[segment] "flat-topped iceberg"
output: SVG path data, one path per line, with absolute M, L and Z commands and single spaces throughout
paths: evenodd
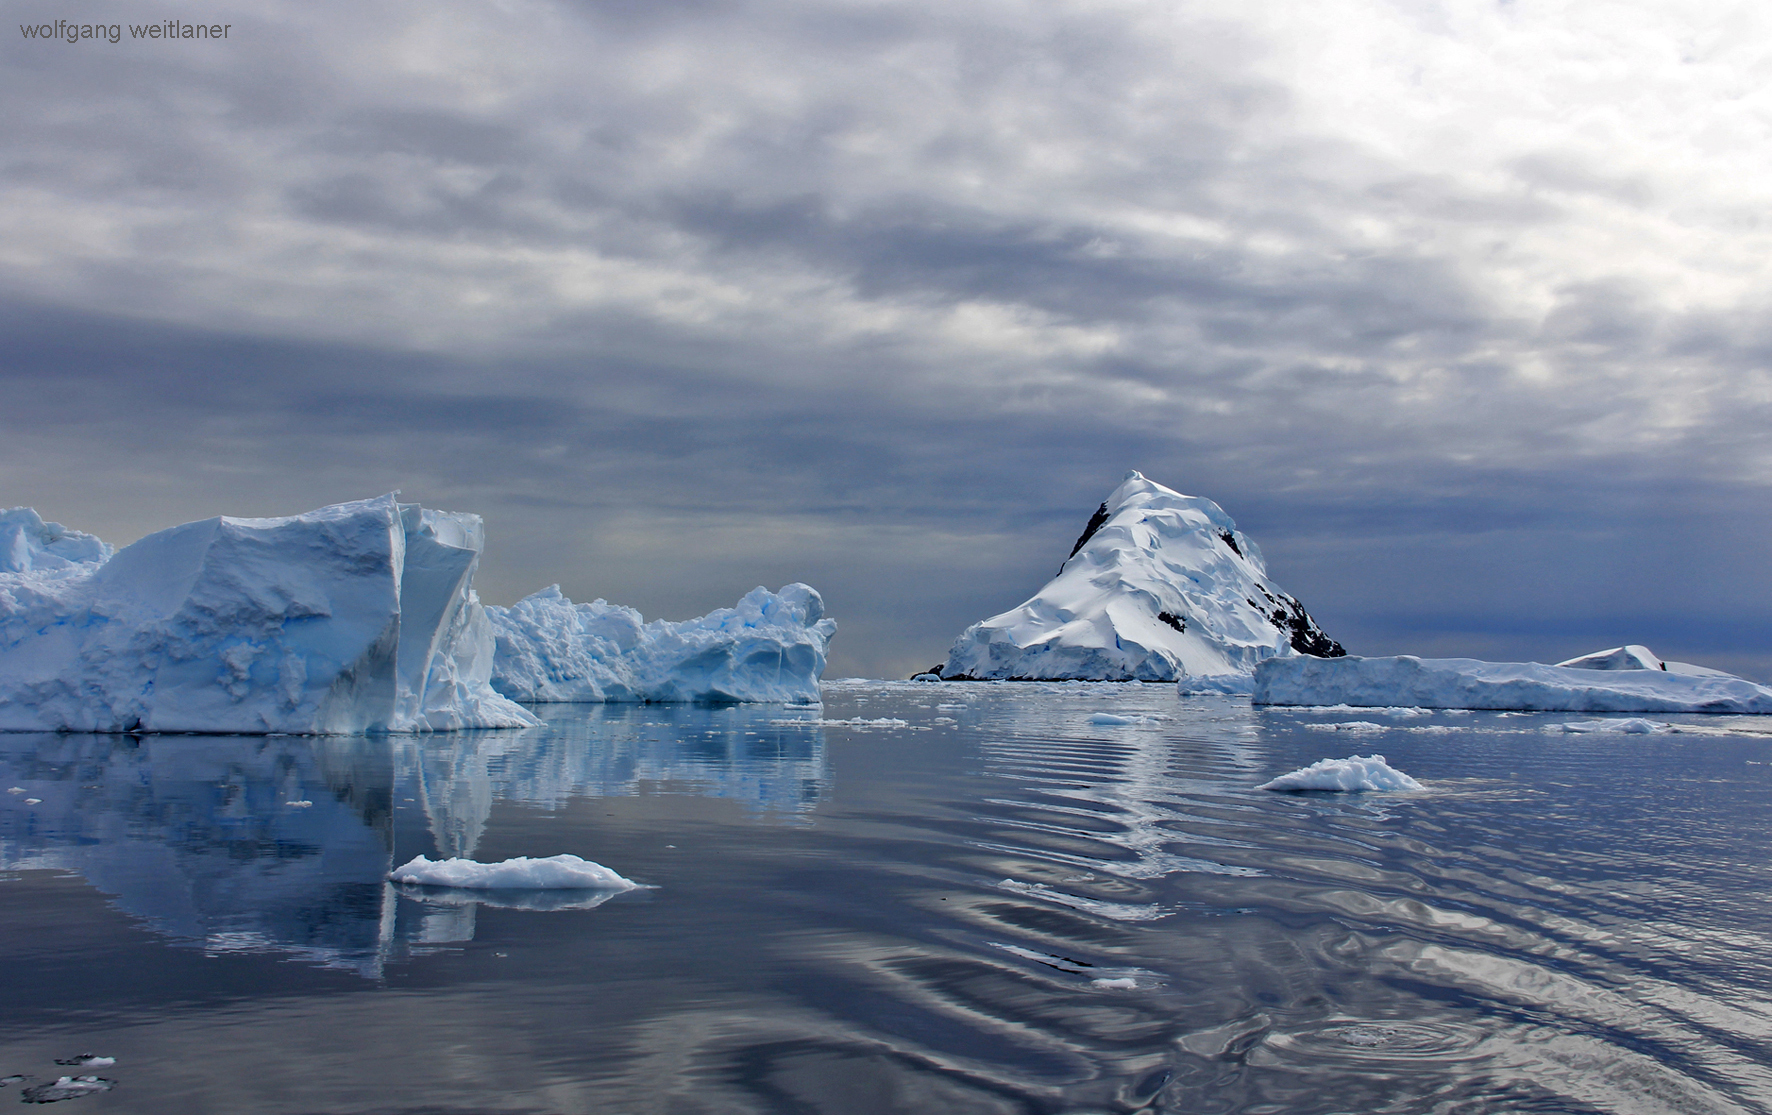
M 1264 659 L 1302 654 L 1332 656 L 1344 654 L 1294 598 L 1269 579 L 1260 551 L 1214 501 L 1173 491 L 1133 471 L 1099 508 L 1056 577 L 1021 606 L 973 625 L 958 637 L 939 673 L 950 679 L 1130 680 L 1163 681 L 1197 679 L 1191 691 L 1246 693 L 1252 688 L 1251 670 Z
M 389 495 L 281 518 L 213 518 L 157 532 L 115 553 L 95 538 L 45 523 L 29 509 L 14 509 L 0 523 L 7 563 L 0 571 L 0 730 L 327 734 L 530 726 L 536 718 L 491 688 L 493 634 L 471 584 L 483 543 L 479 516 L 427 510 Z
M 1647 668 L 1604 670 L 1526 663 L 1495 663 L 1469 659 L 1423 659 L 1414 656 L 1324 659 L 1302 656 L 1264 660 L 1255 670 L 1254 703 L 1259 705 L 1453 708 L 1585 712 L 1670 712 L 1772 714 L 1772 689 L 1740 678 L 1721 674 L 1688 675 Z
M 513 699 L 539 703 L 660 702 L 736 703 L 741 702 L 819 703 L 819 683 L 836 622 L 824 616 L 824 601 L 812 587 L 794 582 L 773 593 L 758 586 L 734 605 L 685 622 L 646 621 L 638 611 L 601 600 L 574 604 L 554 585 L 508 608 L 487 608 L 496 640 L 492 685 Z

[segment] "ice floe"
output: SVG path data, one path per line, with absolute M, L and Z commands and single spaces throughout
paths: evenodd
M 28 1087 L 22 1090 L 21 1097 L 23 1102 L 40 1104 L 78 1098 L 112 1090 L 116 1085 L 116 1081 L 91 1075 L 84 1075 L 79 1077 L 63 1076 L 54 1082 Z
M 1185 676 L 1191 691 L 1249 693 L 1249 672 L 1262 658 L 1300 654 L 1341 654 L 1341 646 L 1327 637 L 1298 602 L 1268 578 L 1261 552 L 1210 499 L 1183 495 L 1131 471 L 1097 511 L 1057 576 L 1021 606 L 973 625 L 958 637 L 939 673 L 950 679 L 1051 679 L 1174 681 Z
M 1433 708 L 1586 712 L 1670 712 L 1772 714 L 1772 689 L 1734 676 L 1711 673 L 1698 675 L 1646 669 L 1599 670 L 1534 663 L 1495 663 L 1469 659 L 1425 659 L 1409 656 L 1383 658 L 1294 656 L 1268 659 L 1256 667 L 1254 703 L 1261 705 L 1382 707 L 1409 706 Z
M 1270 780 L 1256 788 L 1275 791 L 1325 791 L 1348 792 L 1383 791 L 1412 791 L 1424 788 L 1418 781 L 1388 765 L 1384 756 L 1375 754 L 1368 756 L 1353 756 L 1343 759 L 1325 759 Z
M 622 891 L 636 889 L 639 885 L 602 865 L 571 854 L 563 854 L 544 858 L 517 857 L 494 863 L 483 863 L 457 858 L 433 861 L 421 854 L 390 873 L 389 878 L 396 882 L 430 886 L 484 890 L 599 890 Z
M 1595 733 L 1614 732 L 1626 734 L 1657 734 L 1678 731 L 1672 724 L 1639 718 L 1599 719 L 1566 722 L 1559 725 L 1560 730 L 1567 733 Z

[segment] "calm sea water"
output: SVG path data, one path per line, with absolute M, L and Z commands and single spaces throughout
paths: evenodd
M 70 1101 L 95 1112 L 1282 1112 L 1761 1112 L 1772 1110 L 1772 732 L 1765 719 L 1678 717 L 1679 734 L 1564 733 L 1565 715 L 1265 711 L 1227 698 L 1177 700 L 1169 686 L 835 683 L 823 708 L 552 707 L 545 729 L 423 738 L 0 736 L 0 813 L 0 1076 L 93 1072 L 118 1081 L 115 1091 Z M 401 892 L 383 878 L 415 854 L 502 857 L 583 854 L 654 888 L 612 896 Z M 1424 793 L 1277 795 L 1254 787 L 1315 759 L 1378 752 L 1428 786 Z M 89 1051 L 118 1059 L 107 1069 L 59 1069 L 53 1061 Z M 1101 712 L 1149 718 L 1123 727 L 1090 723 Z

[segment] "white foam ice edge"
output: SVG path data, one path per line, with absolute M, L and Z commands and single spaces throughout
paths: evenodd
M 1375 754 L 1368 756 L 1353 756 L 1342 759 L 1325 759 L 1275 778 L 1257 788 L 1262 790 L 1283 791 L 1332 791 L 1336 792 L 1411 791 L 1423 789 L 1422 783 L 1388 765 L 1384 756 Z
M 494 863 L 484 863 L 458 858 L 433 861 L 421 854 L 389 873 L 392 881 L 419 885 L 481 890 L 587 890 L 628 891 L 641 886 L 607 867 L 571 854 L 561 854 L 544 858 L 517 857 Z

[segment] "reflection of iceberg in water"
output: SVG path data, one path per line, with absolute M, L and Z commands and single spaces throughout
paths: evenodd
M 656 790 L 735 800 L 778 820 L 790 820 L 814 807 L 827 789 L 824 738 L 815 713 L 785 719 L 782 706 L 719 706 L 614 704 L 589 706 L 542 706 L 538 714 L 550 717 L 544 727 L 516 733 L 470 733 L 458 738 L 403 737 L 393 741 L 402 779 L 416 779 L 419 799 L 431 815 L 440 852 L 473 846 L 494 798 L 555 810 L 570 796 L 626 796 Z
M 402 737 L 238 737 L 0 734 L 0 792 L 0 827 L 0 871 L 52 870 L 76 873 L 158 933 L 213 951 L 275 951 L 377 977 L 387 962 L 425 945 L 472 940 L 476 900 L 419 889 L 404 892 L 385 882 L 391 868 L 415 855 L 473 857 L 497 800 L 556 809 L 570 799 L 667 791 L 743 801 L 763 822 L 791 821 L 818 803 L 826 786 L 824 739 L 817 725 L 770 724 L 784 715 L 780 707 L 597 706 L 522 732 L 465 733 L 445 740 Z M 523 902 L 506 897 L 498 902 L 526 909 L 585 908 L 596 903 Z

